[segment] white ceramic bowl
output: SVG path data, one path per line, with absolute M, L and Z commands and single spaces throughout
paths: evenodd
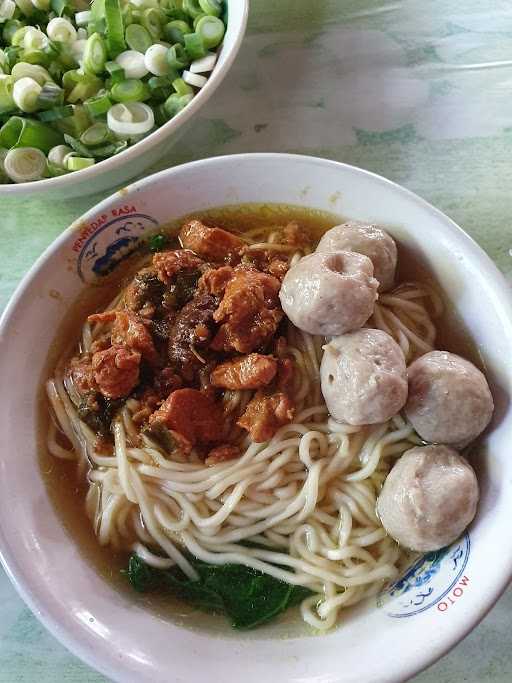
M 512 416 L 508 398 L 512 391 L 512 300 L 504 279 L 481 249 L 448 218 L 410 192 L 376 175 L 336 162 L 291 155 L 249 154 L 209 159 L 170 169 L 137 183 L 103 201 L 77 221 L 41 257 L 24 280 L 7 309 L 0 330 L 0 374 L 3 390 L 3 408 L 0 412 L 0 547 L 3 564 L 23 598 L 48 629 L 74 653 L 116 681 L 202 683 L 206 680 L 253 683 L 272 680 L 301 683 L 382 683 L 404 680 L 442 655 L 473 628 L 492 606 L 512 576 L 512 459 L 510 455 Z M 496 402 L 496 415 L 478 466 L 482 496 L 476 521 L 465 536 L 445 553 L 426 556 L 388 592 L 348 614 L 338 630 L 321 637 L 276 638 L 272 627 L 239 638 L 187 630 L 146 610 L 127 595 L 116 592 L 82 557 L 77 546 L 65 531 L 48 498 L 38 466 L 35 433 L 37 391 L 54 331 L 71 303 L 105 265 L 113 265 L 129 247 L 129 243 L 119 244 L 119 232 L 136 238 L 161 223 L 195 210 L 228 204 L 261 201 L 287 203 L 333 211 L 345 216 L 388 224 L 402 246 L 416 252 L 429 267 L 471 333 L 483 357 Z
M 22 198 L 43 195 L 48 198 L 70 199 L 79 196 L 85 196 L 118 186 L 134 178 L 166 155 L 182 134 L 186 133 L 186 123 L 204 106 L 223 80 L 233 63 L 241 45 L 245 33 L 249 7 L 249 0 L 226 0 L 229 15 L 227 28 L 215 68 L 204 87 L 198 92 L 190 104 L 174 117 L 142 140 L 117 155 L 102 161 L 89 168 L 58 177 L 20 184 L 0 184 L 0 199 L 5 196 L 16 196 Z

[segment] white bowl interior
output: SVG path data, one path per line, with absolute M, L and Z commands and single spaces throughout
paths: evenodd
M 0 196 L 23 196 L 39 194 L 60 199 L 64 196 L 68 199 L 78 196 L 85 196 L 115 187 L 133 178 L 165 156 L 182 134 L 186 132 L 185 125 L 209 99 L 227 74 L 237 54 L 244 36 L 248 17 L 249 0 L 226 0 L 228 11 L 228 24 L 221 48 L 219 49 L 217 63 L 207 83 L 196 95 L 190 104 L 172 119 L 143 139 L 126 150 L 89 168 L 62 176 L 21 184 L 0 184 Z
M 116 681 L 204 681 L 205 671 L 215 671 L 215 680 L 256 682 L 268 675 L 288 681 L 400 681 L 432 662 L 466 634 L 494 603 L 512 574 L 512 540 L 508 532 L 512 506 L 512 461 L 509 456 L 512 416 L 508 400 L 512 387 L 512 303 L 503 278 L 478 246 L 442 214 L 412 194 L 377 176 L 339 163 L 290 155 L 257 154 L 215 158 L 167 170 L 113 195 L 76 222 L 47 250 L 26 278 L 6 311 L 0 333 L 0 372 L 9 393 L 0 416 L 2 458 L 0 462 L 0 545 L 3 562 L 21 594 L 47 627 L 75 653 Z M 486 365 L 497 406 L 493 428 L 486 437 L 478 465 L 482 495 L 478 515 L 469 533 L 442 557 L 430 556 L 391 592 L 352 612 L 336 631 L 321 637 L 275 638 L 272 629 L 235 639 L 187 630 L 139 606 L 105 582 L 85 560 L 51 505 L 37 465 L 37 447 L 34 436 L 37 413 L 36 398 L 50 343 L 69 306 L 96 276 L 92 265 L 118 259 L 132 243 L 119 243 L 120 236 L 134 237 L 187 213 L 230 204 L 262 201 L 291 204 L 326 210 L 340 215 L 387 224 L 403 248 L 413 251 L 427 265 L 469 331 Z

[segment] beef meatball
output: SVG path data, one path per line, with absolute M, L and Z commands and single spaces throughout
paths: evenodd
M 430 442 L 447 444 L 463 447 L 477 437 L 489 424 L 494 408 L 493 399 L 486 378 L 473 364 L 457 355 L 443 351 L 432 351 L 422 356 L 412 363 L 408 369 L 409 393 L 405 411 L 410 422 L 422 439 Z
M 402 350 L 389 334 L 377 329 L 362 329 L 333 339 L 325 346 L 320 371 L 322 392 L 330 414 L 339 422 L 354 425 L 371 424 L 385 422 L 401 410 L 407 398 L 407 376 L 405 359 Z
M 372 314 L 377 294 L 378 281 L 373 277 L 373 267 L 371 261 L 365 256 L 355 253 L 340 251 L 334 253 L 313 253 L 303 258 L 289 270 L 283 280 L 279 295 L 284 312 L 295 325 L 308 333 L 329 336 L 336 336 L 361 327 Z
M 316 251 L 324 253 L 342 250 L 356 252 L 364 255 L 371 259 L 374 267 L 374 276 L 379 282 L 379 291 L 388 291 L 393 285 L 397 261 L 397 250 L 395 242 L 388 233 L 376 225 L 371 225 L 355 221 L 351 221 L 334 227 L 325 233 L 318 244 Z
M 401 545 L 414 551 L 425 552 L 437 550 L 454 542 L 474 518 L 479 496 L 478 483 L 473 469 L 457 451 L 443 444 L 411 448 L 399 459 L 387 477 L 377 502 L 377 512 L 387 533 Z

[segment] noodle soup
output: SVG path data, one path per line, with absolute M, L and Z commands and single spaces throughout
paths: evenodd
M 373 424 L 355 425 L 333 420 L 322 396 L 320 371 L 326 338 L 297 328 L 282 311 L 278 298 L 282 280 L 303 257 L 313 253 L 324 232 L 341 221 L 332 216 L 286 206 L 261 205 L 220 209 L 176 222 L 150 243 L 157 253 L 136 254 L 109 279 L 108 285 L 79 303 L 58 337 L 76 341 L 71 349 L 53 349 L 47 386 L 53 418 L 44 420 L 49 435 L 41 463 L 50 493 L 70 531 L 104 576 L 126 589 L 135 588 L 133 595 L 177 619 L 193 614 L 196 625 L 198 608 L 213 613 L 224 612 L 238 629 L 252 628 L 281 614 L 300 614 L 303 622 L 318 631 L 326 631 L 341 621 L 344 610 L 375 594 L 400 575 L 412 555 L 387 534 L 376 512 L 377 499 L 390 470 L 404 452 L 425 444 L 401 411 Z M 416 281 L 399 256 L 399 274 L 393 290 L 381 293 L 364 328 L 382 330 L 396 342 L 407 365 L 437 347 L 439 321 L 445 321 L 442 300 L 427 276 Z M 443 347 L 468 354 L 463 333 L 447 340 L 446 330 L 455 326 L 443 323 Z M 216 627 L 218 619 L 207 614 L 200 623 Z M 235 319 L 241 308 L 245 311 L 243 329 Z

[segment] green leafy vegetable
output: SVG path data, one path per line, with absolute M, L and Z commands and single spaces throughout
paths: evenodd
M 290 607 L 298 604 L 311 594 L 310 590 L 301 586 L 293 586 L 261 572 L 241 565 L 230 564 L 218 566 L 209 564 L 193 558 L 189 559 L 201 578 L 197 581 L 191 581 L 177 568 L 162 570 L 152 568 L 136 555 L 132 555 L 126 572 L 133 588 L 139 592 L 164 591 L 190 603 L 205 611 L 226 614 L 235 629 L 251 629 L 271 620 Z
M 84 397 L 78 408 L 78 415 L 95 433 L 107 438 L 111 438 L 110 425 L 115 415 L 123 403 L 121 400 L 113 400 L 105 398 L 100 393 L 94 396 Z
M 161 251 L 165 249 L 168 242 L 168 237 L 164 234 L 157 234 L 150 237 L 148 242 L 150 251 L 155 253 Z
M 141 431 L 159 444 L 160 444 L 167 453 L 171 453 L 176 449 L 177 445 L 176 441 L 173 437 L 170 430 L 163 424 L 155 421 L 151 426 L 146 427 Z

